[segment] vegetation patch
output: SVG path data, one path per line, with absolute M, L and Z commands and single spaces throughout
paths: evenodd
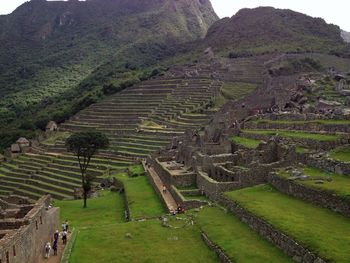
M 89 200 L 89 207 L 85 209 L 81 208 L 81 201 L 56 201 L 55 205 L 61 207 L 61 221 L 68 220 L 70 224 L 70 227 L 74 227 L 79 232 L 69 261 L 70 263 L 91 262 L 92 257 L 94 263 L 113 262 L 168 262 L 172 263 L 181 262 L 202 262 L 206 263 L 219 262 L 215 253 L 209 250 L 201 239 L 199 231 L 195 226 L 190 226 L 174 229 L 163 227 L 161 221 L 157 219 L 140 222 L 134 222 L 124 223 L 124 205 L 122 195 L 108 191 L 102 191 L 100 197 Z M 146 201 L 145 206 L 149 205 Z
M 321 134 L 317 133 L 312 133 L 295 131 L 279 130 L 244 130 L 241 132 L 249 134 L 255 134 L 271 136 L 277 136 L 293 138 L 304 139 L 309 139 L 319 141 L 334 141 L 340 138 L 340 135 Z
M 269 262 L 271 263 L 288 262 L 293 262 L 290 258 L 281 251 L 252 230 L 233 215 L 228 213 L 217 207 L 203 208 L 196 218 L 198 223 L 203 231 L 208 234 L 209 238 L 223 249 L 229 256 L 233 262 L 241 263 Z
M 123 182 L 129 206 L 130 213 L 131 219 L 151 218 L 159 216 L 165 212 L 164 208 L 159 198 L 155 192 L 152 186 L 149 182 L 147 177 L 145 176 L 130 177 L 127 173 L 119 173 L 114 176 L 122 182 Z M 139 167 L 134 169 L 140 169 Z
M 313 124 L 317 124 L 342 125 L 342 124 L 346 125 L 350 125 L 350 120 L 315 120 L 305 121 L 287 120 L 273 120 L 264 119 L 255 121 L 257 123 L 263 123 L 282 124 L 306 124 L 310 123 Z
M 86 230 L 80 232 L 70 260 L 71 263 L 90 262 L 91 258 L 94 258 L 94 262 L 98 263 L 107 262 L 118 262 L 122 263 L 137 262 L 167 262 L 171 263 L 184 262 L 201 262 L 206 263 L 219 262 L 215 253 L 209 250 L 201 239 L 198 229 L 192 226 L 184 228 L 176 229 L 167 228 L 162 226 L 160 220 L 149 220 L 142 222 L 132 222 L 124 224 L 118 224 L 107 226 L 99 225 L 92 229 Z
M 327 209 L 321 208 L 292 197 L 282 194 L 269 185 L 260 185 L 258 186 L 231 192 L 225 193 L 227 197 L 232 199 L 251 212 L 262 218 L 275 227 L 285 233 L 294 238 L 304 246 L 319 254 L 323 258 L 328 259 L 333 262 L 349 262 L 350 258 L 350 236 L 343 233 L 348 233 L 350 226 L 350 220 Z
M 55 206 L 60 207 L 60 213 L 61 221 L 68 220 L 72 229 L 74 227 L 78 230 L 85 228 L 102 226 L 103 225 L 108 225 L 117 223 L 124 222 L 124 205 L 123 198 L 117 193 L 109 191 L 99 191 L 99 198 L 93 198 L 89 199 L 89 206 L 86 208 L 82 208 L 82 204 L 81 200 L 66 201 L 62 201 L 56 200 L 54 204 Z
M 240 82 L 226 82 L 221 89 L 221 92 L 225 99 L 230 100 L 238 100 L 245 97 L 246 96 L 251 93 L 257 88 L 256 84 Z
M 258 147 L 258 145 L 263 141 L 248 138 L 236 136 L 234 136 L 231 140 L 239 145 L 243 146 L 250 149 L 254 149 Z
M 350 145 L 348 145 L 346 146 L 341 147 L 334 149 L 336 150 L 331 151 L 330 156 L 332 158 L 335 160 L 343 162 L 350 162 Z
M 303 180 L 299 180 L 296 182 L 309 187 L 318 188 L 316 189 L 331 191 L 337 194 L 346 198 L 350 198 L 350 178 L 347 176 L 341 175 L 334 173 L 328 172 L 312 167 L 306 167 L 302 169 L 304 174 L 310 178 Z M 278 173 L 278 175 L 283 177 L 288 178 L 292 176 L 291 172 L 283 170 Z M 320 180 L 323 183 L 319 183 Z

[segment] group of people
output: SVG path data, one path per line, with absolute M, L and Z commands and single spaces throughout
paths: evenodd
M 52 247 L 50 242 L 47 242 L 45 246 L 45 258 L 48 259 L 50 258 L 51 254 L 51 250 L 53 250 L 54 256 L 57 256 L 58 254 L 58 244 L 60 235 L 59 230 L 56 230 L 54 234 L 53 239 L 54 240 L 52 245 Z M 67 243 L 68 233 L 69 225 L 67 219 L 66 221 L 62 223 L 62 230 L 61 235 L 62 241 L 64 245 Z
M 178 204 L 176 209 L 173 209 L 171 206 L 170 212 L 172 215 L 181 214 L 185 213 L 186 211 L 184 207 L 183 207 L 179 204 Z

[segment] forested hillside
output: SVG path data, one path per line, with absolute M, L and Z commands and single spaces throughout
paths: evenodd
M 41 128 L 51 119 L 61 122 L 106 94 L 113 93 L 141 80 L 146 79 L 161 72 L 157 65 L 162 58 L 172 55 L 176 46 L 182 43 L 194 40 L 204 36 L 208 28 L 217 18 L 209 1 L 189 1 L 153 0 L 149 1 L 133 0 L 121 0 L 61 1 L 32 0 L 17 8 L 12 14 L 0 17 L 0 123 L 1 127 L 0 138 L 8 138 L 6 144 L 21 133 L 17 128 L 26 133 L 37 128 Z M 10 139 L 8 134 L 13 134 Z

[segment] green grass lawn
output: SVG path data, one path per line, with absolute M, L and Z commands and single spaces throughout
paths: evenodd
M 60 215 L 62 222 L 67 219 L 72 227 L 78 228 L 89 227 L 93 227 L 97 225 L 107 225 L 124 221 L 124 202 L 122 196 L 118 193 L 114 193 L 106 190 L 100 192 L 100 197 L 91 199 L 88 199 L 88 207 L 84 209 L 83 206 L 83 200 L 63 201 L 56 200 L 54 205 L 61 208 Z
M 236 143 L 242 146 L 250 149 L 254 149 L 258 147 L 258 146 L 262 141 L 249 138 L 241 137 L 237 136 L 233 136 L 231 140 Z
M 165 213 L 165 210 L 161 201 L 157 195 L 155 191 L 149 182 L 147 177 L 145 176 L 130 177 L 125 173 L 119 173 L 121 174 L 113 175 L 124 183 L 125 189 L 129 204 L 129 208 L 131 216 L 131 219 L 147 218 L 156 217 L 161 215 Z
M 70 223 L 70 228 L 75 227 L 78 232 L 77 239 L 69 262 L 73 263 L 90 262 L 99 263 L 122 262 L 168 262 L 172 263 L 181 262 L 202 262 L 206 263 L 219 262 L 217 256 L 207 248 L 203 241 L 201 240 L 199 230 L 194 226 L 178 229 L 171 229 L 163 227 L 160 220 L 154 219 L 141 222 L 133 222 L 125 223 L 123 219 L 124 213 L 123 197 L 118 193 L 114 193 L 109 191 L 102 191 L 101 196 L 94 199 L 89 199 L 88 204 L 88 208 L 82 209 L 82 200 L 70 201 L 56 201 L 55 205 L 61 207 L 61 221 L 68 219 Z M 131 234 L 131 238 L 126 237 L 127 232 Z
M 246 96 L 255 90 L 257 86 L 255 84 L 238 82 L 226 82 L 223 86 L 221 90 L 221 92 L 226 99 L 237 100 L 242 98 Z
M 233 215 L 227 213 L 221 209 L 216 207 L 205 207 L 198 215 L 196 221 L 200 226 L 208 235 L 210 239 L 220 246 L 229 256 L 233 262 L 251 263 L 262 262 L 276 263 L 283 262 L 293 262 L 289 257 L 280 250 L 264 239 L 259 235 L 253 231 L 245 224 Z
M 273 120 L 264 119 L 255 121 L 257 123 L 262 123 L 281 124 L 305 124 L 309 123 L 316 124 L 324 124 L 335 125 L 350 124 L 350 120 L 313 120 L 305 121 L 287 120 Z
M 307 153 L 311 150 L 309 149 L 304 147 L 298 146 L 296 146 L 296 152 L 301 154 L 303 153 Z
M 267 184 L 226 193 L 226 196 L 236 201 L 251 212 L 261 217 L 278 229 L 294 238 L 303 245 L 318 253 L 322 257 L 328 259 L 332 262 L 350 262 L 350 220 L 327 209 L 320 208 L 295 198 L 282 194 Z
M 340 136 L 338 135 L 322 134 L 303 132 L 296 131 L 278 130 L 244 130 L 241 132 L 249 134 L 257 134 L 261 135 L 274 136 L 278 135 L 282 137 L 296 138 L 305 139 L 310 139 L 318 141 L 334 141 L 340 138 Z
M 331 191 L 343 197 L 350 198 L 350 177 L 328 172 L 312 167 L 307 167 L 303 169 L 304 174 L 310 177 L 310 180 L 298 180 L 297 183 L 305 185 L 311 187 L 323 190 Z M 291 173 L 287 171 L 283 171 L 278 174 L 281 176 L 287 178 L 291 176 Z M 316 184 L 314 180 L 324 180 L 324 184 Z M 332 178 L 332 181 L 327 181 L 328 178 Z
M 142 222 L 133 222 L 108 226 L 100 225 L 100 224 L 92 229 L 80 232 L 69 263 L 93 262 L 96 263 L 104 263 L 119 262 L 117 263 L 164 262 L 174 263 L 181 262 L 186 262 L 190 263 L 197 262 L 206 263 L 219 262 L 217 256 L 209 250 L 201 239 L 198 229 L 193 226 L 179 229 L 171 229 L 161 226 L 160 220 L 150 220 Z M 127 232 L 131 234 L 131 238 L 126 236 Z
M 350 145 L 348 145 L 346 146 L 340 147 L 336 149 L 331 152 L 330 157 L 336 160 L 343 162 L 350 162 Z

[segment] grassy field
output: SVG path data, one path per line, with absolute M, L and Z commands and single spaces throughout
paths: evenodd
M 234 216 L 225 212 L 219 208 L 209 207 L 204 209 L 197 215 L 197 222 L 213 241 L 221 247 L 229 256 L 233 262 L 251 263 L 264 262 L 274 263 L 285 262 L 294 262 L 280 250 L 271 244 L 249 228 L 248 226 L 240 221 Z
M 74 227 L 78 229 L 82 228 L 91 227 L 96 227 L 96 224 L 100 225 L 106 225 L 115 223 L 119 223 L 124 221 L 124 203 L 121 195 L 106 190 L 100 192 L 100 197 L 98 198 L 88 199 L 88 206 L 86 209 L 82 208 L 83 204 L 83 200 L 65 201 L 55 201 L 55 206 L 61 207 L 61 220 L 62 222 L 67 219 L 70 223 L 71 227 Z
M 71 227 L 75 227 L 78 232 L 77 240 L 74 246 L 70 260 L 71 263 L 92 262 L 96 263 L 125 262 L 168 262 L 172 263 L 179 262 L 202 262 L 206 263 L 219 262 L 217 256 L 209 250 L 201 239 L 199 231 L 194 225 L 179 229 L 172 229 L 163 227 L 160 220 L 155 219 L 139 222 L 133 222 L 125 223 L 123 219 L 124 213 L 123 197 L 120 194 L 104 191 L 99 198 L 89 200 L 87 209 L 82 209 L 82 201 L 56 201 L 55 205 L 61 207 L 61 221 L 68 219 Z
M 330 157 L 336 160 L 343 162 L 350 162 L 350 145 L 348 145 L 346 146 L 340 147 L 336 149 L 331 152 Z
M 263 119 L 261 120 L 254 121 L 257 123 L 262 123 L 281 124 L 305 124 L 309 123 L 314 124 L 322 124 L 337 125 L 346 124 L 350 124 L 350 120 L 313 120 L 305 121 L 287 120 L 270 120 L 266 119 L 266 120 Z
M 129 203 L 129 207 L 131 218 L 132 219 L 146 218 L 157 217 L 166 212 L 159 198 L 155 192 L 153 188 L 149 182 L 147 177 L 145 176 L 130 177 L 125 173 L 121 173 L 114 176 L 120 180 L 124 183 L 126 195 Z M 142 167 L 138 166 L 133 168 L 135 172 L 143 172 Z
M 150 220 L 142 222 L 134 222 L 109 226 L 105 226 L 97 227 L 88 231 L 84 231 L 80 232 L 70 260 L 71 263 L 91 262 L 92 257 L 96 263 L 105 263 L 115 262 L 126 263 L 133 262 L 137 263 L 142 262 L 168 262 L 172 263 L 181 262 L 202 262 L 206 263 L 215 262 L 219 262 L 215 254 L 209 250 L 200 238 L 199 231 L 194 227 L 190 227 L 179 229 L 171 229 L 161 226 L 160 220 Z
M 350 198 L 350 177 L 324 171 L 313 167 L 307 167 L 303 169 L 303 173 L 311 178 L 308 180 L 300 180 L 296 182 L 304 185 L 311 187 L 323 190 L 331 191 L 341 196 L 345 197 Z M 287 178 L 291 176 L 291 173 L 286 171 L 282 171 L 278 174 L 281 176 Z M 314 180 L 324 180 L 324 184 L 316 184 Z M 332 181 L 326 181 L 331 177 Z
M 338 135 L 321 134 L 304 132 L 293 131 L 281 130 L 275 131 L 277 130 L 243 130 L 243 133 L 253 134 L 257 134 L 271 136 L 275 136 L 277 135 L 283 137 L 295 138 L 304 139 L 309 139 L 319 141 L 334 141 L 340 138 L 340 136 Z
M 216 97 L 213 104 L 215 109 L 220 109 L 227 101 L 232 100 L 238 100 L 243 98 L 251 93 L 256 89 L 256 85 L 255 84 L 239 82 L 227 82 L 222 86 L 221 91 L 221 93 Z
M 292 197 L 282 194 L 267 184 L 226 193 L 226 196 L 236 201 L 251 212 L 261 217 L 278 229 L 294 238 L 306 247 L 316 252 L 322 257 L 328 259 L 332 262 L 350 262 L 350 235 L 344 233 L 349 233 L 350 227 L 350 220 L 327 209 L 320 208 Z
M 236 136 L 234 136 L 231 140 L 236 143 L 244 147 L 251 149 L 255 149 L 261 142 L 262 141 L 243 137 Z
M 237 100 L 243 98 L 252 92 L 256 89 L 256 84 L 237 82 L 225 82 L 221 90 L 221 92 L 226 99 L 231 100 Z

